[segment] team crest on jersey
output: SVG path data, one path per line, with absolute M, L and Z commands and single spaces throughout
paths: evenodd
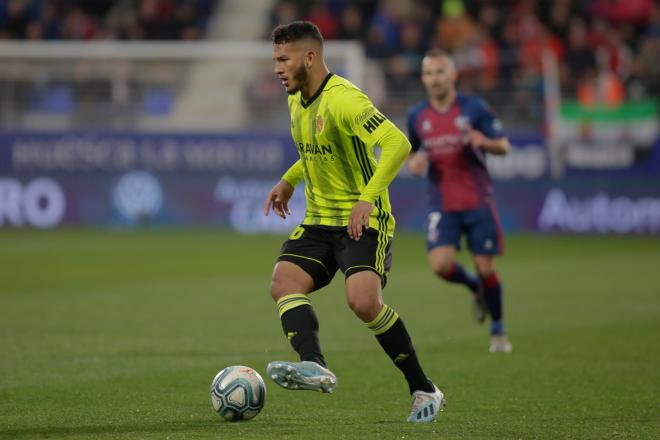
M 467 131 L 470 127 L 470 125 L 468 117 L 461 115 L 460 115 L 456 117 L 454 121 L 455 125 L 459 130 L 463 131 Z
M 430 132 L 432 129 L 432 124 L 430 120 L 424 120 L 422 123 L 422 130 L 425 132 Z
M 317 115 L 315 122 L 316 132 L 316 134 L 317 134 L 321 133 L 324 127 L 324 120 L 321 114 Z

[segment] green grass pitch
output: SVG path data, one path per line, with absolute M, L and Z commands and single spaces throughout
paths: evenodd
M 338 377 L 339 387 L 334 395 L 285 391 L 265 378 L 268 391 L 264 411 L 250 422 L 224 423 L 211 409 L 209 383 L 219 369 L 236 363 L 251 366 L 265 376 L 266 363 L 274 359 L 296 360 L 283 335 L 268 289 L 274 259 L 284 236 L 240 236 L 213 230 L 161 230 L 115 231 L 89 230 L 30 231 L 0 230 L 0 438 L 5 439 L 490 439 L 621 439 L 660 438 L 660 241 L 651 237 L 509 236 L 506 256 L 496 261 L 505 290 L 505 314 L 514 352 L 510 354 L 488 354 L 488 329 L 471 321 L 467 292 L 436 280 L 426 266 L 422 235 L 398 234 L 394 246 L 394 265 L 385 299 L 405 320 L 427 374 L 444 390 L 449 405 L 436 423 L 419 426 L 404 422 L 411 404 L 403 379 L 368 331 L 345 305 L 342 276 L 311 298 L 321 322 L 320 336 L 329 364 Z

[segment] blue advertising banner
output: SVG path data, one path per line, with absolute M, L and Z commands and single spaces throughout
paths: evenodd
M 0 138 L 0 227 L 26 227 L 49 228 L 64 225 L 130 226 L 141 225 L 214 226 L 231 228 L 244 233 L 263 232 L 289 232 L 304 217 L 305 205 L 303 188 L 298 188 L 290 205 L 294 215 L 285 221 L 275 216 L 264 217 L 261 210 L 265 196 L 284 171 L 298 157 L 289 134 L 213 133 L 1 133 Z M 660 139 L 630 168 L 617 170 L 569 169 L 561 180 L 551 178 L 547 149 L 541 136 L 512 136 L 513 151 L 505 157 L 489 157 L 489 168 L 495 184 L 497 207 L 504 229 L 511 231 L 554 231 L 578 233 L 660 233 Z M 410 177 L 404 170 L 389 188 L 398 229 L 422 230 L 426 215 L 426 179 Z
M 291 230 L 304 214 L 304 201 L 298 193 L 292 205 L 300 204 L 297 216 L 286 222 L 260 214 L 264 197 L 283 172 L 298 157 L 289 134 L 143 133 L 1 133 L 0 138 L 0 226 L 51 228 L 60 225 L 212 225 L 232 227 L 244 231 Z
M 6 133 L 0 133 L 0 173 L 36 172 L 61 173 L 115 173 L 138 169 L 162 173 L 225 173 L 244 175 L 276 174 L 295 158 L 297 153 L 291 146 L 292 142 L 288 134 L 214 134 L 110 133 Z

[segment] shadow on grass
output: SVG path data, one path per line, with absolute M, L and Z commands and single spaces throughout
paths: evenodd
M 0 438 L 13 439 L 58 436 L 75 436 L 113 434 L 141 434 L 173 433 L 186 431 L 205 430 L 209 431 L 216 429 L 220 426 L 217 420 L 207 419 L 200 419 L 166 423 L 161 422 L 146 424 L 142 423 L 120 424 L 109 423 L 98 425 L 76 426 L 46 426 L 33 428 L 29 427 L 12 429 L 0 429 Z
M 273 438 L 301 430 L 309 428 L 308 423 L 305 419 L 293 418 L 286 418 L 279 420 L 270 419 L 255 423 L 251 420 L 250 427 L 244 422 L 234 423 L 205 418 L 203 419 L 174 421 L 167 423 L 162 422 L 117 424 L 113 423 L 106 423 L 97 425 L 75 426 L 53 426 L 29 427 L 10 429 L 0 429 L 0 439 L 10 439 L 59 438 L 73 437 L 94 438 L 98 436 L 129 436 L 133 434 L 135 438 L 152 435 L 165 434 L 204 433 L 211 433 L 220 434 L 228 430 L 237 435 L 246 433 L 243 428 L 249 428 L 249 432 L 258 436 L 259 433 L 267 434 Z M 380 427 L 389 427 L 408 428 L 413 426 L 400 421 L 379 419 L 372 422 L 372 429 Z M 360 421 L 350 424 L 364 425 L 364 421 Z M 322 434 L 319 438 L 329 438 Z

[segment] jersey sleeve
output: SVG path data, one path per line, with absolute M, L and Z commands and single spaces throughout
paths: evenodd
M 501 138 L 505 136 L 504 130 L 501 121 L 497 118 L 488 104 L 483 99 L 477 98 L 473 101 L 472 105 L 475 117 L 475 121 L 472 127 L 480 131 L 487 137 L 493 139 Z
M 304 172 L 302 163 L 301 159 L 298 159 L 285 173 L 282 177 L 282 179 L 289 183 L 292 187 L 296 187 L 304 178 Z
M 410 144 L 403 133 L 400 130 L 396 129 L 387 132 L 380 140 L 381 154 L 378 164 L 373 175 L 364 189 L 359 199 L 373 203 L 378 197 L 389 185 L 397 175 L 401 167 L 407 158 L 410 151 Z
M 391 130 L 398 130 L 398 128 L 377 109 L 366 95 L 358 89 L 347 89 L 342 93 L 337 95 L 334 105 L 334 111 L 338 125 L 342 130 L 350 136 L 356 136 L 367 146 L 372 147 L 379 144 L 380 139 L 384 136 Z
M 408 139 L 410 142 L 412 151 L 416 152 L 420 149 L 421 145 L 421 141 L 418 135 L 416 127 L 416 122 L 419 112 L 413 109 L 408 112 L 407 121 Z
M 377 145 L 381 147 L 381 155 L 373 175 L 363 190 L 359 200 L 367 201 L 373 203 L 396 176 L 401 166 L 405 161 L 410 150 L 410 145 L 404 134 L 374 106 L 368 97 L 361 90 L 349 88 L 337 96 L 335 103 L 336 117 L 340 129 L 350 136 L 354 136 L 367 146 L 372 148 Z

